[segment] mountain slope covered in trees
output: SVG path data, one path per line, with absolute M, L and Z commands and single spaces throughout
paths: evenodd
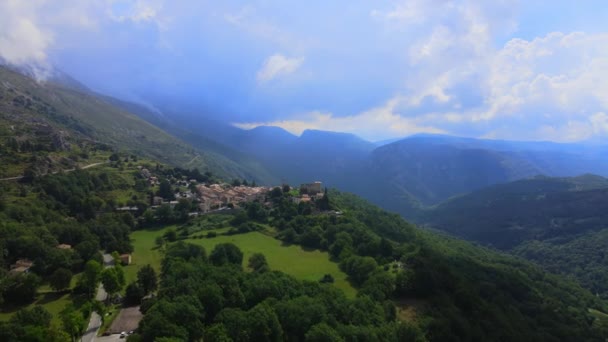
M 608 276 L 608 262 L 605 257 L 605 250 L 607 246 L 606 233 L 608 226 L 608 179 L 593 175 L 584 175 L 579 177 L 563 178 L 537 177 L 494 186 L 451 199 L 436 206 L 419 212 L 414 221 L 433 228 L 445 231 L 462 238 L 499 248 L 537 263 L 550 271 L 575 277 L 587 288 L 604 297 L 608 296 L 608 292 L 604 282 Z
M 418 230 L 395 214 L 390 214 L 353 195 L 331 192 L 316 203 L 295 205 L 290 199 L 290 194 L 277 188 L 269 195 L 274 207 L 266 209 L 253 202 L 246 212 L 251 223 L 269 225 L 277 230 L 277 237 L 285 242 L 328 251 L 348 275 L 352 284 L 358 288 L 358 297 L 352 300 L 319 282 L 302 282 L 275 271 L 264 269 L 242 272 L 242 252 L 232 244 L 221 244 L 207 252 L 199 246 L 177 243 L 169 246 L 163 265 L 163 277 L 158 299 L 146 304 L 146 314 L 140 332 L 145 342 L 172 335 L 188 341 L 203 337 L 212 340 L 231 339 L 237 341 L 264 340 L 378 340 L 387 341 L 410 340 L 422 341 L 509 340 L 600 340 L 605 333 L 589 312 L 589 308 L 602 308 L 606 304 L 570 281 L 546 273 L 528 263 L 453 239 Z M 396 305 L 407 307 L 417 302 L 415 319 L 398 317 Z M 197 316 L 198 320 L 181 320 L 175 308 L 186 304 L 190 317 Z M 336 216 L 321 210 L 327 205 L 333 210 L 339 210 L 344 214 Z
M 146 157 L 177 166 L 197 168 L 230 178 L 267 180 L 267 175 L 257 175 L 255 168 L 244 166 L 224 155 L 222 150 L 211 144 L 193 147 L 178 136 L 176 138 L 115 104 L 122 103 L 117 100 L 112 101 L 80 87 L 50 82 L 41 83 L 20 73 L 5 67 L 0 67 L 0 140 L 2 164 L 0 178 L 20 175 L 26 167 L 34 165 L 35 169 L 43 173 L 48 169 L 53 170 L 70 168 L 78 164 L 78 160 L 92 151 L 101 149 L 110 150 L 119 150 Z M 138 108 L 135 104 L 127 109 Z

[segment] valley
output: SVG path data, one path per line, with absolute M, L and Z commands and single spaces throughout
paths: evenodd
M 284 338 L 299 340 L 324 333 L 351 339 L 436 341 L 453 340 L 602 340 L 607 336 L 604 257 L 605 199 L 608 180 L 598 175 L 573 176 L 583 169 L 603 175 L 607 170 L 600 160 L 605 147 L 465 139 L 433 135 L 414 136 L 378 146 L 351 134 L 309 130 L 298 137 L 273 126 L 244 131 L 233 127 L 206 127 L 206 131 L 163 121 L 140 107 L 60 84 L 41 85 L 13 71 L 1 69 L 3 80 L 0 157 L 3 180 L 0 185 L 0 247 L 5 251 L 0 258 L 0 340 L 17 341 L 26 337 L 21 325 L 52 341 L 80 338 L 93 311 L 104 318 L 102 332 L 110 326 L 120 308 L 139 306 L 144 317 L 134 338 L 150 341 L 177 336 L 183 340 L 238 340 Z M 117 266 L 103 270 L 100 252 L 113 253 Z M 93 300 L 99 283 L 103 283 L 112 301 Z

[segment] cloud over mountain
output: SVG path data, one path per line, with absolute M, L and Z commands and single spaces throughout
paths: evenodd
M 276 124 L 296 132 L 306 128 L 345 130 L 376 139 L 420 132 L 438 132 L 477 137 L 566 140 L 603 139 L 606 135 L 608 56 L 608 33 L 602 26 L 606 11 L 599 1 L 575 6 L 566 1 L 557 1 L 549 8 L 515 0 L 489 2 L 458 0 L 361 1 L 346 7 L 337 3 L 286 4 L 278 1 L 252 1 L 245 6 L 235 2 L 100 0 L 77 2 L 63 0 L 9 1 L 0 2 L 0 57 L 6 63 L 34 67 L 43 78 L 46 67 L 56 66 L 97 91 L 162 107 L 191 116 L 204 115 L 250 127 L 256 124 Z

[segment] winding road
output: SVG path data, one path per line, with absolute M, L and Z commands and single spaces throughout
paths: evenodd
M 102 317 L 98 314 L 96 312 L 92 312 L 90 320 L 86 330 L 80 341 L 83 342 L 94 342 L 96 338 L 98 332 L 102 324 Z M 96 301 L 105 301 L 108 295 L 100 282 L 97 290 L 96 297 Z M 107 254 L 103 254 L 104 268 L 113 267 L 114 261 L 111 255 L 106 253 Z

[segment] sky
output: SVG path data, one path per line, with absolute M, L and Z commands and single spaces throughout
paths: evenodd
M 42 82 L 59 69 L 96 91 L 143 104 L 168 116 L 176 115 L 194 120 L 205 116 L 247 129 L 262 125 L 278 125 L 297 135 L 307 128 L 353 133 L 372 141 L 401 137 L 418 133 L 437 133 L 471 137 L 520 140 L 583 141 L 608 141 L 608 8 L 603 1 L 523 1 L 411 0 L 294 1 L 278 0 L 227 1 L 187 0 L 0 0 L 0 58 L 4 63 L 30 68 Z

